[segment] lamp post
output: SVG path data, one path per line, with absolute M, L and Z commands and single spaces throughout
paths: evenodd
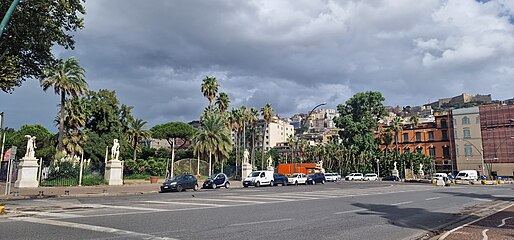
M 0 24 L 0 36 L 2 36 L 4 30 L 10 18 L 16 7 L 20 1 L 21 0 L 13 0 L 13 1 L 10 6 L 8 10 L 3 18 L 2 22 Z
M 1 166 L 4 159 L 4 155 L 5 139 L 5 132 L 3 127 L 4 117 L 4 112 L 1 112 L 0 115 L 0 128 L 2 135 L 2 139 L 0 155 L 0 176 L 1 174 Z
M 472 145 L 482 156 L 482 162 L 481 166 L 482 170 L 482 173 L 485 174 L 485 167 L 484 169 L 485 165 L 484 159 L 483 148 L 482 150 L 480 149 L 471 142 L 463 138 L 464 139 L 460 139 Z
M 309 113 L 306 118 L 304 122 L 301 126 L 302 135 L 305 131 L 305 125 L 308 120 L 315 109 L 319 107 L 327 104 L 328 103 L 325 102 L 321 103 L 315 106 Z

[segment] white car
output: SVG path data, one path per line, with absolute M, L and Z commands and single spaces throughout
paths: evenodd
M 432 179 L 437 180 L 443 180 L 443 179 L 448 177 L 449 176 L 445 173 L 434 173 L 432 177 Z
M 369 174 L 365 174 L 363 180 L 366 181 L 377 181 L 378 179 L 378 175 L 373 173 L 367 173 Z
M 349 181 L 353 181 L 357 180 L 362 181 L 364 177 L 362 173 L 352 173 L 348 175 L 345 178 L 345 180 Z
M 253 186 L 258 187 L 265 185 L 273 186 L 274 184 L 274 171 L 254 171 L 253 173 L 252 171 L 248 177 L 244 179 L 243 183 L 243 187 Z
M 330 181 L 334 182 L 339 181 L 341 178 L 339 174 L 337 173 L 325 173 L 325 178 L 327 182 L 332 182 Z
M 306 184 L 307 179 L 307 175 L 302 173 L 295 173 L 288 177 L 288 184 L 292 184 L 296 185 L 301 184 Z

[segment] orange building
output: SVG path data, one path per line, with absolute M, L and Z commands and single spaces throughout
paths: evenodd
M 400 153 L 419 152 L 431 157 L 433 160 L 433 166 L 430 168 L 435 172 L 442 172 L 455 174 L 456 168 L 455 166 L 453 150 L 450 141 L 452 133 L 450 126 L 452 123 L 449 119 L 448 114 L 435 115 L 435 120 L 428 122 L 422 122 L 415 126 L 411 123 L 404 124 L 402 131 L 398 133 L 398 137 L 393 135 L 393 141 L 388 147 L 389 151 L 394 153 L 397 145 Z M 383 150 L 387 147 L 383 144 L 379 147 Z M 384 126 L 381 128 L 387 128 L 391 126 Z M 399 144 L 395 144 L 397 140 Z

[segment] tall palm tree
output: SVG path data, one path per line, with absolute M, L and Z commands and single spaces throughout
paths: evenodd
M 262 142 L 262 151 L 261 158 L 262 156 L 261 162 L 261 166 L 263 170 L 264 168 L 264 162 L 265 158 L 264 154 L 265 148 L 265 139 L 267 127 L 271 121 L 273 116 L 273 111 L 272 106 L 268 103 L 262 108 L 261 109 L 261 113 L 264 119 L 263 137 Z
M 259 112 L 257 109 L 253 108 L 251 108 L 250 111 L 249 119 L 249 124 L 252 128 L 252 142 L 251 159 L 252 169 L 256 168 L 255 167 L 255 142 L 257 126 L 259 116 Z
M 204 80 L 203 78 L 203 82 L 201 86 L 201 90 L 203 94 L 209 101 L 209 110 L 212 110 L 212 107 L 213 101 L 216 96 L 218 92 L 219 85 L 215 77 L 211 77 L 207 76 L 206 77 Z
M 385 128 L 381 130 L 380 137 L 386 148 L 385 149 L 385 155 L 387 158 L 389 146 L 393 140 L 393 136 L 392 129 L 390 128 Z
M 216 99 L 215 105 L 216 104 L 218 109 L 219 109 L 221 115 L 225 115 L 224 114 L 227 110 L 228 109 L 230 104 L 230 100 L 227 94 L 223 92 L 221 92 Z
M 80 156 L 83 152 L 83 147 L 87 139 L 86 135 L 82 133 L 79 129 L 84 127 L 86 123 L 90 116 L 90 109 L 87 104 L 87 101 L 82 98 L 74 98 L 66 100 L 65 109 L 65 116 L 64 121 L 65 127 L 65 136 L 63 140 L 64 151 L 72 156 Z M 56 120 L 59 122 L 59 119 Z
M 195 145 L 195 152 L 200 153 L 208 154 L 209 158 L 209 175 L 213 174 L 212 173 L 212 157 L 214 156 L 216 162 L 220 157 L 222 161 L 224 158 L 228 157 L 232 149 L 232 143 L 230 134 L 229 130 L 225 127 L 224 118 L 220 115 L 216 113 L 211 113 L 209 114 L 205 114 L 202 120 L 202 129 L 194 136 L 193 140 L 196 144 Z
M 140 119 L 134 118 L 130 118 L 129 121 L 129 128 L 127 132 L 130 141 L 131 141 L 133 148 L 133 160 L 135 161 L 137 156 L 137 152 L 139 147 L 139 141 L 143 139 L 149 139 L 151 135 L 150 131 L 144 129 L 147 122 Z
M 398 117 L 395 117 L 391 123 L 391 127 L 395 134 L 395 138 L 394 140 L 396 145 L 395 156 L 396 160 L 398 160 L 399 148 L 398 150 L 399 135 L 403 130 L 402 118 Z
M 65 108 L 66 96 L 69 95 L 76 97 L 83 95 L 87 92 L 87 84 L 85 80 L 85 72 L 83 68 L 79 66 L 79 62 L 75 57 L 71 57 L 65 61 L 59 60 L 55 64 L 44 71 L 45 79 L 41 81 L 41 85 L 44 91 L 46 91 L 50 88 L 53 87 L 56 94 L 61 96 L 60 107 L 60 115 L 58 145 L 58 150 L 63 151 L 64 128 Z

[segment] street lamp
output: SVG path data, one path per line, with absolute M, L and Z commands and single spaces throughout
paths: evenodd
M 306 118 L 304 122 L 301 126 L 301 133 L 303 134 L 305 131 L 305 127 L 306 123 L 315 109 L 319 107 L 327 104 L 328 103 L 325 102 L 321 103 L 315 106 L 309 113 Z
M 481 166 L 482 170 L 482 174 L 486 175 L 485 174 L 485 163 L 484 158 L 483 149 L 479 149 L 478 147 L 468 140 L 467 140 L 463 138 L 464 139 L 460 139 L 470 144 L 479 152 L 482 157 L 482 162 Z
M 4 159 L 3 160 L 4 156 L 5 138 L 5 132 L 3 127 L 4 117 L 4 112 L 1 112 L 0 115 L 0 129 L 3 136 L 2 135 L 2 140 L 0 156 L 0 175 L 1 173 L 1 165 Z
M 13 1 L 10 6 L 8 10 L 3 18 L 2 22 L 0 24 L 0 36 L 2 36 L 4 30 L 10 18 L 16 7 L 20 1 L 21 0 L 13 0 Z

